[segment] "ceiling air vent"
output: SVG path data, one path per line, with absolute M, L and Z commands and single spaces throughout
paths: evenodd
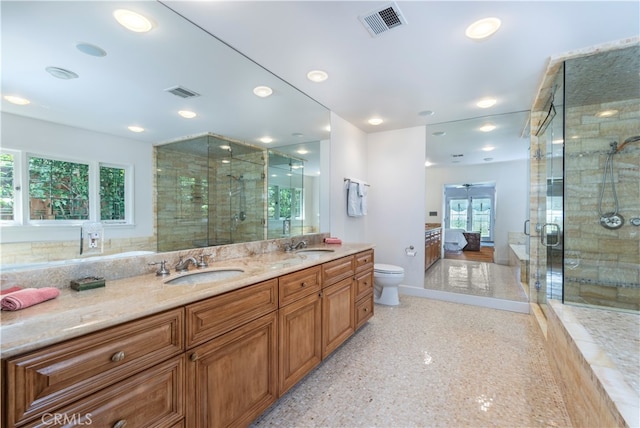
M 389 3 L 366 14 L 359 16 L 359 19 L 373 37 L 377 37 L 379 35 L 392 29 L 406 24 L 407 22 L 395 2 L 393 3 Z
M 197 97 L 201 95 L 189 89 L 188 89 L 181 86 L 175 86 L 164 90 L 182 98 L 186 98 Z

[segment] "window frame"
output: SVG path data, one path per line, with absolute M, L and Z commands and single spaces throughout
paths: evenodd
M 90 160 L 10 149 L 0 149 L 0 153 L 12 154 L 14 158 L 14 220 L 0 220 L 0 227 L 39 227 L 44 226 L 53 227 L 75 227 L 80 226 L 85 222 L 101 222 L 106 226 L 134 226 L 134 165 L 109 162 L 101 162 L 97 160 Z M 73 219 L 69 220 L 53 219 L 30 219 L 29 196 L 29 158 L 41 158 L 50 160 L 88 165 L 88 176 L 89 214 L 87 219 Z M 124 191 L 125 215 L 124 220 L 101 220 L 100 201 L 100 167 L 117 168 L 125 170 L 125 187 Z

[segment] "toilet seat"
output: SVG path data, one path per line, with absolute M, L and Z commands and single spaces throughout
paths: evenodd
M 393 265 L 385 264 L 374 264 L 374 274 L 377 273 L 385 275 L 403 275 L 405 270 L 401 267 Z

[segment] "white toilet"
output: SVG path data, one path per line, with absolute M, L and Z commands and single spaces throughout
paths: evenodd
M 399 304 L 399 299 L 398 286 L 404 278 L 404 269 L 398 266 L 385 264 L 374 264 L 374 302 L 380 304 L 394 306 Z

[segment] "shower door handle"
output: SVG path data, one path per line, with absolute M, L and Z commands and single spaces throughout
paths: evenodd
M 541 237 L 540 237 L 542 245 L 549 247 L 557 247 L 560 243 L 560 225 L 553 223 L 545 223 L 541 229 Z M 555 237 L 555 242 L 550 242 L 548 236 Z M 551 228 L 551 233 L 548 235 L 547 228 Z
M 530 228 L 530 219 L 526 219 L 524 223 L 524 234 L 527 236 L 531 235 L 529 234 L 531 233 L 527 231 L 527 225 L 529 225 L 529 230 Z

